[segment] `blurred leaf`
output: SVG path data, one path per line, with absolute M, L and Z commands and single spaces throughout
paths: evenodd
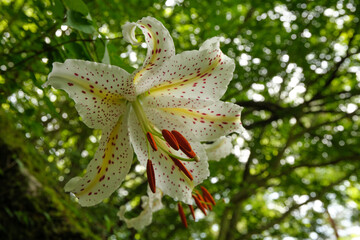
M 63 0 L 65 5 L 66 5 L 69 10 L 75 11 L 80 13 L 85 16 L 87 16 L 89 12 L 87 5 L 81 0 Z
M 52 3 L 52 10 L 55 16 L 56 17 L 60 19 L 62 19 L 64 16 L 64 10 L 65 10 L 63 5 L 61 1 L 59 0 L 53 0 L 51 1 Z
M 87 17 L 77 11 L 69 10 L 67 12 L 67 20 L 65 24 L 75 29 L 88 34 L 93 34 L 91 33 L 95 32 L 95 28 L 92 25 L 92 21 Z

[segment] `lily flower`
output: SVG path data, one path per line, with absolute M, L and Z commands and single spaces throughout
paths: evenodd
M 65 190 L 74 194 L 81 206 L 91 206 L 99 203 L 118 189 L 130 169 L 134 151 L 141 165 L 147 168 L 147 177 L 151 191 L 155 194 L 159 188 L 161 193 L 189 205 L 194 205 L 193 189 L 209 176 L 208 159 L 205 149 L 201 142 L 214 141 L 232 132 L 243 132 L 240 117 L 241 107 L 236 104 L 220 101 L 232 78 L 235 67 L 234 61 L 225 55 L 220 49 L 219 38 L 214 37 L 204 42 L 199 50 L 187 51 L 176 55 L 173 41 L 168 31 L 161 22 L 151 17 L 146 17 L 134 23 L 126 23 L 123 27 L 123 37 L 132 44 L 139 44 L 135 37 L 135 29 L 139 28 L 144 35 L 147 46 L 147 53 L 144 65 L 131 74 L 116 66 L 80 60 L 67 60 L 63 63 L 54 63 L 46 84 L 66 91 L 75 102 L 75 106 L 87 127 L 103 130 L 99 146 L 94 157 L 88 165 L 84 176 L 71 179 L 65 186 Z

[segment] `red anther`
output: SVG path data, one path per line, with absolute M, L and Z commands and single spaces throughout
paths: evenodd
M 180 148 L 185 155 L 186 155 L 190 158 L 195 158 L 196 156 L 195 152 L 193 150 L 189 151 L 188 151 L 183 147 L 180 145 Z
M 195 216 L 194 209 L 192 205 L 188 205 L 190 209 L 193 219 L 195 220 Z
M 192 195 L 193 199 L 194 197 L 195 202 L 199 209 L 203 212 L 205 216 L 207 215 L 206 211 L 203 205 L 197 197 L 196 195 Z
M 174 135 L 169 131 L 165 129 L 163 131 L 162 129 L 162 134 L 165 139 L 173 149 L 178 150 L 179 150 L 179 145 Z
M 178 166 L 181 171 L 192 181 L 193 180 L 193 176 L 191 174 L 183 164 L 181 161 L 171 156 L 169 157 L 172 159 L 176 166 Z
M 182 222 L 186 229 L 188 226 L 187 222 L 182 206 L 180 202 L 178 202 L 178 209 L 180 217 Z
M 213 207 L 211 204 L 211 202 L 210 202 L 205 199 L 207 204 L 208 209 L 211 211 L 212 211 Z
M 209 198 L 204 195 L 203 196 L 204 201 L 203 205 L 206 205 L 207 209 L 211 211 L 213 209 L 213 205 L 212 204 L 210 199 L 209 201 Z
M 197 192 L 197 196 L 200 201 L 206 210 L 208 210 L 207 202 L 205 200 L 201 195 L 199 192 Z
M 153 162 L 149 159 L 148 158 L 147 165 L 147 177 L 149 185 L 149 186 L 152 192 L 155 193 L 156 191 L 156 187 L 155 176 L 154 169 L 152 163 Z
M 186 139 L 182 134 L 175 130 L 171 131 L 172 135 L 173 134 L 177 141 L 181 149 L 182 148 L 186 150 L 184 151 L 191 152 L 192 150 L 191 145 L 189 143 Z
M 213 206 L 211 201 L 208 197 L 204 195 L 203 197 L 204 197 L 206 204 L 207 202 L 207 206 L 211 211 L 213 208 Z
M 204 198 L 210 202 L 214 205 L 216 205 L 215 201 L 212 196 L 205 187 L 201 186 L 201 189 L 203 193 Z
M 158 151 L 156 150 L 158 149 L 153 136 L 150 132 L 147 132 L 147 138 L 150 144 L 154 151 Z

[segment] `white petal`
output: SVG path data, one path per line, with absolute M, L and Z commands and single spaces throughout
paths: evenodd
M 46 85 L 52 85 L 53 87 L 63 89 L 68 93 L 70 97 L 74 99 L 76 108 L 85 123 L 90 127 L 98 129 L 103 129 L 114 124 L 117 120 L 125 111 L 125 100 L 135 98 L 133 86 L 128 74 L 125 70 L 114 66 L 103 64 L 79 60 L 67 60 L 63 63 L 54 63 L 52 72 L 49 75 Z
M 132 110 L 131 109 L 128 122 L 129 126 L 129 134 L 131 143 L 139 161 L 142 166 L 146 167 L 147 162 L 148 158 L 147 150 L 148 148 L 147 140 L 140 124 L 134 111 Z
M 220 37 L 213 37 L 209 39 L 208 39 L 201 45 L 199 50 L 201 51 L 204 50 L 211 49 L 209 50 L 214 49 L 219 49 L 220 45 Z
M 139 216 L 129 219 L 125 217 L 126 206 L 121 206 L 119 211 L 117 214 L 121 220 L 125 221 L 126 224 L 128 228 L 135 228 L 136 230 L 140 230 L 149 225 L 152 221 L 152 214 L 157 211 L 163 208 L 161 201 L 162 194 L 160 190 L 158 190 L 155 194 L 148 190 L 148 196 L 145 196 L 141 197 L 142 201 L 142 206 L 143 210 L 140 214 Z
M 105 198 L 109 197 L 121 184 L 129 170 L 133 159 L 133 152 L 129 141 L 127 121 L 128 113 L 126 113 L 120 117 L 115 125 L 103 130 L 101 141 L 93 159 L 88 166 L 84 177 L 76 177 L 70 180 L 65 186 L 65 191 L 72 192 L 76 195 L 79 200 L 79 203 L 83 206 L 91 206 L 100 203 Z
M 223 158 L 227 157 L 231 152 L 233 148 L 231 137 L 227 137 L 223 136 L 211 144 L 203 144 L 203 145 L 205 149 L 209 160 L 213 160 L 218 161 Z
M 154 167 L 156 187 L 162 190 L 164 194 L 168 195 L 173 198 L 179 201 L 182 201 L 188 204 L 192 204 L 192 199 L 191 194 L 194 187 L 208 177 L 209 173 L 207 159 L 205 151 L 200 143 L 196 144 L 191 142 L 193 149 L 200 158 L 200 162 L 183 162 L 184 165 L 193 176 L 194 180 L 190 181 L 179 169 L 167 155 L 167 153 L 163 152 L 160 148 L 156 151 L 150 150 L 150 158 L 147 149 L 147 141 L 139 122 L 134 113 L 130 113 L 129 123 L 130 133 L 130 138 L 135 152 L 141 164 L 145 166 L 148 159 L 151 159 Z M 156 125 L 159 129 L 161 129 L 162 126 Z
M 162 116 L 166 119 L 172 119 L 170 122 L 175 120 L 182 123 L 182 125 L 187 127 L 192 134 L 196 136 L 197 140 L 202 141 L 213 141 L 232 132 L 242 133 L 243 129 L 240 118 L 240 114 L 242 109 L 241 107 L 235 104 L 221 101 L 217 101 L 212 105 L 208 107 L 201 109 L 195 109 L 195 110 L 184 108 L 158 108 L 158 112 L 157 115 Z
M 156 108 L 166 108 L 170 107 L 173 108 L 178 108 L 178 107 L 195 109 L 204 108 L 213 104 L 215 102 L 210 100 L 205 100 L 197 98 L 177 98 L 173 96 L 154 96 L 150 94 L 148 95 L 144 95 L 141 99 L 145 107 Z
M 147 117 L 157 128 L 161 130 L 165 129 L 169 131 L 175 130 L 180 132 L 189 142 L 197 156 L 203 161 L 207 161 L 208 157 L 203 146 L 199 141 L 196 135 L 191 132 L 187 125 L 178 120 L 168 116 L 162 111 L 156 108 L 145 108 L 144 111 Z M 186 156 L 180 151 L 173 151 L 172 153 L 181 157 L 186 158 Z M 205 179 L 207 177 L 207 176 L 203 178 Z
M 133 73 L 132 77 L 137 89 L 137 94 L 146 91 L 149 84 L 149 78 L 157 68 L 163 64 L 164 62 L 175 54 L 175 50 L 173 41 L 168 31 L 161 22 L 151 17 L 145 17 L 135 23 L 126 23 L 123 27 L 123 34 L 125 39 L 132 44 L 138 44 L 134 32 L 136 27 L 140 28 L 145 36 L 145 40 L 147 45 L 147 55 L 143 67 Z
M 217 101 L 222 97 L 226 90 L 228 85 L 232 78 L 235 67 L 234 61 L 221 52 L 217 38 L 212 38 L 204 43 L 204 44 L 200 49 L 200 51 L 190 51 L 184 52 L 173 57 L 164 63 L 160 69 L 155 73 L 151 75 L 148 81 L 151 85 L 151 89 L 148 91 L 150 96 L 155 97 L 164 97 L 164 96 L 176 98 L 213 100 Z
M 126 22 L 122 27 L 122 32 L 125 40 L 130 43 L 134 45 L 138 45 L 139 43 L 136 38 L 135 33 L 136 28 L 136 24 L 134 23 Z

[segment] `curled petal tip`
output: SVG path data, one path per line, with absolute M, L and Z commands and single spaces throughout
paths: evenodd
M 122 33 L 125 40 L 131 44 L 136 45 L 140 44 L 139 43 L 136 38 L 135 35 L 135 30 L 136 26 L 135 23 L 126 22 L 122 27 Z

